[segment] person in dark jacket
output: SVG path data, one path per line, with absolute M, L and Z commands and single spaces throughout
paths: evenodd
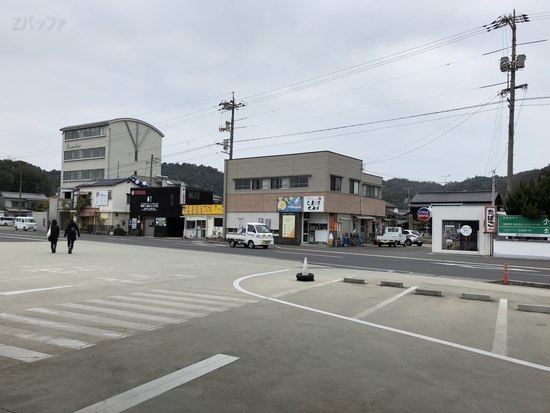
M 79 238 L 80 236 L 80 232 L 77 225 L 73 219 L 71 219 L 65 230 L 64 237 L 68 238 L 67 239 L 68 245 L 68 253 L 72 255 L 72 250 L 74 246 L 74 241 L 76 240 L 77 234 Z
M 51 249 L 52 253 L 55 253 L 56 251 L 57 244 L 60 233 L 60 229 L 58 225 L 57 226 L 57 222 L 55 219 L 53 220 L 49 230 L 50 236 L 49 234 L 48 240 L 51 244 Z

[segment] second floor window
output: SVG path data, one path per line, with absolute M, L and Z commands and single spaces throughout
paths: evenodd
M 333 191 L 337 192 L 341 192 L 342 188 L 342 177 L 332 176 L 330 178 L 330 190 Z
M 289 187 L 289 178 L 272 178 L 271 181 L 271 189 L 288 189 Z
M 380 198 L 380 188 L 378 187 L 373 186 L 369 185 L 363 185 L 362 188 L 362 195 L 363 197 Z
M 235 182 L 235 190 L 242 190 L 251 189 L 250 179 L 236 179 Z
M 349 182 L 350 182 L 349 193 L 352 194 L 359 194 L 359 189 L 360 181 L 350 179 Z
M 252 189 L 255 190 L 268 190 L 269 188 L 269 180 L 267 179 L 253 179 L 252 182 Z
M 290 180 L 290 188 L 307 188 L 308 186 L 308 176 L 299 176 L 297 177 L 291 177 Z

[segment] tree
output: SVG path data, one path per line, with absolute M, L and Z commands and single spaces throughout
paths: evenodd
M 539 176 L 537 183 L 531 178 L 528 183 L 520 182 L 514 190 L 508 195 L 505 208 L 508 215 L 521 215 L 529 219 L 537 219 L 544 215 L 550 214 L 550 176 Z

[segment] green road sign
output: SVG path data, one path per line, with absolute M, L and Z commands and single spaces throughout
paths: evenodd
M 498 235 L 504 236 L 545 237 L 550 237 L 550 219 L 546 215 L 536 220 L 532 220 L 519 215 L 498 215 Z

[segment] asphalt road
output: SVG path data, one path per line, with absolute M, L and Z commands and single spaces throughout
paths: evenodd
M 43 234 L 2 232 L 0 282 L 0 411 L 15 412 L 288 412 L 547 412 L 550 401 L 547 385 L 550 374 L 550 314 L 518 311 L 518 303 L 550 307 L 550 290 L 499 285 L 471 279 L 330 266 L 315 264 L 316 257 L 327 259 L 327 251 L 312 249 L 232 249 L 224 245 L 166 240 L 84 236 L 77 241 L 73 255 L 67 254 L 61 243 L 56 254 L 51 254 Z M 372 259 L 371 253 L 391 261 L 424 262 L 424 256 L 383 257 L 387 254 L 422 254 L 424 248 L 384 251 L 334 252 L 333 260 Z M 298 283 L 294 274 L 303 271 L 302 252 L 308 252 L 308 270 L 316 275 L 313 283 Z M 491 301 L 460 299 L 462 293 L 490 296 Z M 402 288 L 380 286 L 382 280 L 404 283 Z M 416 294 L 420 290 L 441 291 L 441 297 Z M 344 282 L 344 279 L 366 280 L 364 284 Z
M 348 247 L 330 248 L 322 246 L 288 246 L 276 245 L 265 250 L 261 248 L 250 249 L 239 246 L 231 248 L 225 243 L 207 241 L 195 241 L 178 238 L 160 238 L 117 236 L 103 236 L 83 234 L 81 239 L 90 241 L 120 245 L 134 245 L 197 251 L 214 251 L 221 254 L 232 254 L 241 255 L 245 258 L 250 256 L 294 260 L 302 260 L 306 257 L 310 263 L 334 267 L 363 270 L 386 271 L 407 274 L 423 274 L 433 276 L 453 277 L 491 281 L 502 280 L 504 275 L 504 263 L 508 264 L 508 276 L 510 280 L 544 283 L 550 283 L 550 260 L 529 260 L 486 257 L 472 255 L 432 254 L 430 244 L 425 244 L 421 247 L 378 247 L 374 245 L 359 247 Z M 45 235 L 41 232 L 27 232 L 15 231 L 11 228 L 0 228 L 0 242 L 44 241 Z M 63 238 L 59 244 L 64 246 Z

